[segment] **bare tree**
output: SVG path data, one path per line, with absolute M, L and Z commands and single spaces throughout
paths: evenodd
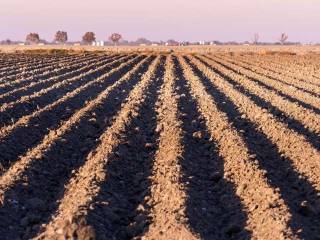
M 113 33 L 109 38 L 109 40 L 113 42 L 115 46 L 118 42 L 119 42 L 122 37 L 121 35 L 117 33 Z
M 86 32 L 82 38 L 82 41 L 87 44 L 90 44 L 96 40 L 95 34 L 92 32 Z
M 29 44 L 35 44 L 40 42 L 40 38 L 38 33 L 29 33 L 26 37 L 26 43 Z
M 55 35 L 54 41 L 60 43 L 66 43 L 68 41 L 68 37 L 67 32 L 63 31 L 57 31 Z
M 282 33 L 280 36 L 280 40 L 279 38 L 281 44 L 284 45 L 288 38 L 288 35 L 286 33 Z
M 253 44 L 257 45 L 259 42 L 260 37 L 258 33 L 255 33 L 253 37 Z

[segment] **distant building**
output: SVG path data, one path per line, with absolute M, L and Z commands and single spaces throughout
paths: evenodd
M 101 40 L 102 41 L 96 41 L 92 42 L 92 46 L 104 46 L 105 44 L 105 42 Z

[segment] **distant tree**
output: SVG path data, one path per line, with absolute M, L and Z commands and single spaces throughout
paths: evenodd
M 90 44 L 96 40 L 95 34 L 92 32 L 86 32 L 82 38 L 82 41 L 87 44 Z
M 66 43 L 68 41 L 68 37 L 67 32 L 63 31 L 57 31 L 55 35 L 54 41 L 60 43 Z
M 260 37 L 258 33 L 255 33 L 253 37 L 253 44 L 257 45 L 259 43 L 259 39 Z
M 2 40 L 0 43 L 0 44 L 9 45 L 14 43 L 9 39 L 5 39 L 7 40 Z
M 179 41 L 178 43 L 177 41 L 173 39 L 169 39 L 168 41 L 167 39 L 166 45 L 171 46 L 178 46 L 179 45 Z
M 118 42 L 119 42 L 122 37 L 121 35 L 117 33 L 113 33 L 109 38 L 109 40 L 113 42 L 115 46 Z
M 280 36 L 280 40 L 279 38 L 281 44 L 284 45 L 288 38 L 288 35 L 284 33 L 283 32 Z
M 35 44 L 40 42 L 40 38 L 38 33 L 29 33 L 26 37 L 26 43 L 31 44 Z
M 145 38 L 138 38 L 135 43 L 135 44 L 139 45 L 143 44 L 146 45 L 150 45 L 152 42 Z

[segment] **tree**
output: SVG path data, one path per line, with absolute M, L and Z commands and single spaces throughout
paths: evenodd
M 87 44 L 90 44 L 96 40 L 95 34 L 92 32 L 86 32 L 82 38 L 82 41 Z
M 119 42 L 122 37 L 121 35 L 117 33 L 113 33 L 109 38 L 109 40 L 113 42 L 115 46 L 118 42 Z
M 281 44 L 284 45 L 288 38 L 288 35 L 284 33 L 283 32 L 280 36 L 280 40 L 279 38 Z
M 9 45 L 14 43 L 9 39 L 5 39 L 7 40 L 2 40 L 0 43 L 0 44 Z
M 29 33 L 26 37 L 26 43 L 31 44 L 35 44 L 40 42 L 40 38 L 38 33 Z
M 152 42 L 145 38 L 138 38 L 135 43 L 135 44 L 140 45 L 150 45 Z
M 173 39 L 169 39 L 168 41 L 167 39 L 166 45 L 171 46 L 178 46 L 179 45 L 179 41 L 178 43 L 177 41 Z
M 253 44 L 257 45 L 259 43 L 259 39 L 260 37 L 258 33 L 255 33 L 253 37 Z
M 60 43 L 66 43 L 68 41 L 68 37 L 67 32 L 63 31 L 57 31 L 55 35 L 54 41 Z

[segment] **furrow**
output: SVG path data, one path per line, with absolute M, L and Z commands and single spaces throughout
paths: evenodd
M 267 136 L 278 145 L 280 151 L 295 163 L 297 168 L 301 167 L 303 169 L 304 164 L 308 166 L 303 172 L 312 179 L 316 185 L 318 190 L 320 190 L 320 174 L 318 173 L 320 169 L 320 161 L 319 163 L 320 152 L 313 148 L 310 143 L 305 140 L 302 136 L 288 129 L 286 125 L 276 120 L 275 117 L 268 113 L 258 106 L 254 104 L 254 102 L 234 88 L 233 85 L 227 82 L 222 78 L 217 75 L 207 67 L 196 59 L 192 59 L 192 63 L 196 65 L 199 69 L 207 78 L 211 80 L 214 85 L 223 90 L 228 97 L 235 102 L 238 107 L 252 122 L 256 123 Z
M 55 76 L 64 74 L 67 76 L 78 73 L 80 69 L 88 69 L 89 66 L 93 67 L 96 62 L 96 58 L 92 57 L 91 59 L 87 59 L 85 58 L 79 61 L 75 61 L 75 63 L 72 63 L 71 66 L 63 66 L 59 68 L 49 71 L 45 71 L 45 72 L 41 74 L 37 74 L 36 72 L 30 76 L 25 78 L 24 76 L 14 80 L 10 80 L 6 79 L 4 83 L 0 84 L 0 90 L 1 94 L 4 94 L 9 91 L 13 90 L 17 88 L 26 86 L 32 83 L 41 81 L 48 78 Z M 97 59 L 102 59 L 106 57 L 101 56 Z
M 95 68 L 107 63 L 109 63 L 120 58 L 119 56 L 109 58 L 105 59 L 99 59 L 99 58 L 92 61 L 87 62 L 85 67 L 84 68 L 78 65 L 71 68 L 62 69 L 64 70 L 62 71 L 67 73 L 63 73 L 60 75 L 56 70 L 56 76 L 55 76 L 39 81 L 29 82 L 31 83 L 27 85 L 22 87 L 16 87 L 12 90 L 0 95 L 0 102 L 1 104 L 11 102 L 16 100 L 22 97 L 23 96 L 29 95 L 36 91 L 39 91 L 45 88 L 49 87 L 55 83 L 61 81 L 66 78 L 70 77 L 75 76 L 81 72 L 91 68 L 93 66 L 89 63 L 95 64 L 94 66 Z
M 249 79 L 242 75 L 237 74 L 233 68 L 228 69 L 220 65 L 213 61 L 199 57 L 202 63 L 206 64 L 219 74 L 226 80 L 229 80 L 230 83 L 234 85 L 234 87 L 240 89 L 246 95 L 250 95 L 251 99 L 256 99 L 256 102 L 260 102 L 259 106 L 263 108 L 267 111 L 271 112 L 274 116 L 285 124 L 290 128 L 295 131 L 301 134 L 306 136 L 306 140 L 308 140 L 316 149 L 320 142 L 319 138 L 320 132 L 320 120 L 319 116 L 313 113 L 308 110 L 303 108 L 298 105 L 284 99 L 280 96 L 273 92 L 266 91 L 264 88 L 256 84 Z
M 303 239 L 307 236 L 317 236 L 319 233 L 320 221 L 317 217 L 320 207 L 316 197 L 319 190 L 319 159 L 320 153 L 311 146 L 303 137 L 288 129 L 286 125 L 278 121 L 270 114 L 264 111 L 248 98 L 235 89 L 232 84 L 217 76 L 208 68 L 195 59 L 190 62 L 201 71 L 197 73 L 203 76 L 203 80 L 211 94 L 225 103 L 221 105 L 229 112 L 229 119 L 232 119 L 233 124 L 238 130 L 242 132 L 247 145 L 258 161 L 260 167 L 264 169 L 271 185 L 275 188 L 279 190 L 283 199 L 290 210 L 291 216 L 289 224 L 294 233 Z M 303 212 L 305 206 L 311 209 L 310 215 Z
M 49 70 L 53 70 L 61 64 L 67 63 L 72 61 L 77 60 L 75 56 L 62 56 L 64 57 L 57 58 L 53 58 L 49 60 L 46 60 L 33 63 L 29 63 L 23 66 L 19 66 L 19 65 L 13 63 L 15 70 L 5 69 L 0 70 L 0 82 L 7 80 L 7 81 L 13 78 L 18 78 L 16 77 L 21 76 L 25 77 L 31 74 L 37 73 L 39 72 L 40 73 Z
M 233 65 L 233 67 L 237 69 L 238 72 L 245 76 L 249 78 L 253 81 L 259 84 L 272 91 L 276 92 L 280 95 L 286 98 L 290 101 L 295 102 L 307 109 L 313 110 L 315 112 L 320 115 L 320 102 L 318 97 L 315 97 L 299 90 L 293 87 L 287 86 L 279 81 L 256 73 L 252 71 L 247 70 L 238 66 Z M 216 61 L 226 66 L 226 62 L 220 59 Z M 214 57 L 210 60 L 216 59 Z
M 282 72 L 274 72 L 272 71 L 267 68 L 258 66 L 251 62 L 247 62 L 242 60 L 243 59 L 235 58 L 218 58 L 220 59 L 224 61 L 224 60 L 233 64 L 238 67 L 240 67 L 246 70 L 257 73 L 257 74 L 273 79 L 282 83 L 286 86 L 293 89 L 297 89 L 298 90 L 314 97 L 320 97 L 320 88 L 313 85 L 314 84 L 309 84 L 309 83 L 302 79 L 297 79 L 290 76 L 288 76 L 287 71 L 283 70 Z
M 12 125 L 3 128 L 1 133 L 0 142 L 0 147 L 2 154 L 1 164 L 3 170 L 8 168 L 17 158 L 25 153 L 28 148 L 30 148 L 40 141 L 51 129 L 56 127 L 62 121 L 64 121 L 71 117 L 73 113 L 94 96 L 97 95 L 107 87 L 115 82 L 136 64 L 141 61 L 141 56 L 110 70 L 112 71 L 104 74 L 98 78 L 70 92 L 55 102 L 33 113 L 22 118 Z
M 198 239 L 188 228 L 186 223 L 185 208 L 185 202 L 186 196 L 183 185 L 180 181 L 181 171 L 181 167 L 179 163 L 183 152 L 181 123 L 178 119 L 178 105 L 174 88 L 176 79 L 174 72 L 174 66 L 171 54 L 167 59 L 165 67 L 164 83 L 160 91 L 160 96 L 157 105 L 157 130 L 159 134 L 159 144 L 156 152 L 155 157 L 151 180 L 151 189 L 149 205 L 151 206 L 150 214 L 152 221 L 147 231 L 143 237 L 147 239 Z
M 251 154 L 241 135 L 231 124 L 227 114 L 220 109 L 217 104 L 219 104 L 207 91 L 200 78 L 196 76 L 191 68 L 182 57 L 179 57 L 179 62 L 182 66 L 184 75 L 187 80 L 190 87 L 191 94 L 197 101 L 199 111 L 205 119 L 206 125 L 211 136 L 217 145 L 219 154 L 224 160 L 224 180 L 231 182 L 236 186 L 236 193 L 240 198 L 248 217 L 246 225 L 246 229 L 252 233 L 252 239 L 268 239 L 272 238 L 276 239 L 293 238 L 293 235 L 288 225 L 290 218 L 290 214 L 279 193 L 269 185 L 265 172 L 260 169 L 255 156 Z M 238 233 L 231 229 L 229 233 Z
M 302 84 L 307 84 L 316 89 L 316 92 L 319 93 L 319 89 L 320 85 L 316 83 L 317 76 L 315 75 L 311 75 L 310 77 L 310 73 L 309 71 L 305 71 L 301 72 L 296 70 L 296 66 L 292 66 L 291 64 L 287 65 L 283 65 L 282 63 L 275 63 L 271 60 L 269 60 L 265 58 L 264 57 L 262 62 L 260 59 L 252 58 L 249 60 L 241 58 L 241 61 L 243 61 L 248 64 L 255 66 L 259 65 L 258 66 L 274 74 L 284 74 L 293 78 L 295 82 Z M 285 57 L 280 57 L 281 61 L 283 61 Z
M 117 114 L 113 123 L 105 131 L 100 137 L 100 142 L 98 146 L 88 154 L 85 162 L 76 175 L 71 180 L 66 187 L 65 193 L 59 205 L 59 208 L 56 215 L 45 228 L 43 233 L 38 237 L 41 239 L 45 239 L 49 238 L 56 239 L 67 237 L 70 231 L 68 223 L 77 223 L 81 224 L 81 219 L 86 217 L 87 213 L 90 209 L 90 206 L 94 197 L 100 193 L 100 185 L 104 182 L 108 181 L 108 173 L 104 172 L 105 166 L 109 163 L 109 159 L 114 155 L 114 151 L 117 146 L 122 143 L 122 137 L 125 133 L 126 126 L 130 124 L 135 117 L 137 117 L 137 112 L 146 99 L 148 88 L 150 85 L 158 64 L 159 64 L 159 56 L 150 66 L 147 72 L 143 75 L 141 80 L 130 93 L 125 103 Z
M 124 57 L 113 61 L 113 62 L 104 64 L 96 69 L 92 69 L 74 77 L 68 78 L 58 82 L 49 87 L 42 90 L 31 95 L 22 97 L 19 100 L 1 105 L 0 107 L 1 127 L 5 126 L 7 124 L 11 123 L 15 123 L 16 119 L 19 119 L 24 116 L 45 107 L 55 101 L 59 101 L 59 99 L 63 98 L 67 94 L 84 86 L 90 85 L 96 82 L 91 80 L 98 77 L 105 72 L 110 70 L 124 62 L 132 58 L 132 56 L 126 56 Z
M 68 120 L 64 121 L 55 129 L 50 130 L 43 138 L 39 144 L 35 147 L 31 149 L 24 156 L 20 157 L 18 161 L 3 174 L 0 179 L 1 192 L 2 192 L 0 199 L 3 199 L 3 193 L 9 188 L 17 181 L 33 159 L 39 159 L 53 146 L 54 142 L 60 138 L 65 134 L 81 120 L 85 116 L 97 106 L 106 100 L 111 92 L 122 84 L 127 81 L 140 69 L 142 65 L 146 63 L 147 59 L 144 61 L 139 62 L 141 63 L 136 64 L 134 68 L 126 73 L 126 74 L 113 84 L 108 87 L 95 98 L 85 104 L 85 106 L 78 111 L 73 114 Z
M 1 67 L 0 70 L 0 78 L 6 75 L 6 73 L 12 74 L 15 73 L 19 74 L 19 73 L 30 70 L 35 69 L 35 66 L 40 66 L 47 67 L 48 65 L 60 62 L 69 61 L 75 57 L 74 55 L 65 55 L 58 58 L 55 56 L 46 57 L 40 58 L 42 59 L 37 58 L 33 61 L 24 62 L 19 59 L 19 57 L 18 57 L 13 61 L 9 62 L 8 60 L 7 64 L 11 66 Z
M 6 190 L 3 203 L 0 209 L 0 234 L 10 239 L 20 238 L 25 239 L 30 239 L 36 236 L 44 225 L 49 222 L 51 218 L 58 210 L 60 200 L 63 198 L 68 183 L 72 178 L 85 163 L 87 155 L 100 144 L 100 137 L 108 127 L 112 125 L 117 114 L 133 88 L 139 83 L 142 74 L 146 72 L 150 64 L 154 57 L 152 56 L 126 81 L 119 85 L 109 93 L 106 99 L 101 102 L 88 112 L 62 136 L 54 141 L 48 150 L 38 159 L 33 159 L 23 173 L 20 179 L 13 186 Z M 15 225 L 15 228 L 3 228 L 4 225 L 8 226 Z M 34 205 L 34 200 L 42 203 Z M 37 217 L 34 221 L 34 213 Z M 16 226 L 16 222 L 21 224 Z
M 206 125 L 205 119 L 198 110 L 196 99 L 191 96 L 190 89 L 184 76 L 180 65 L 175 57 L 176 74 L 178 78 L 176 87 L 179 97 L 178 104 L 183 132 L 183 139 L 184 151 L 180 163 L 182 171 L 181 180 L 186 186 L 186 213 L 187 221 L 191 229 L 202 239 L 206 240 L 217 239 L 221 240 L 234 239 L 250 239 L 251 233 L 246 229 L 247 215 L 239 197 L 235 193 L 236 186 L 222 176 L 226 173 L 224 166 L 224 160 L 219 154 L 217 145 L 211 137 Z

